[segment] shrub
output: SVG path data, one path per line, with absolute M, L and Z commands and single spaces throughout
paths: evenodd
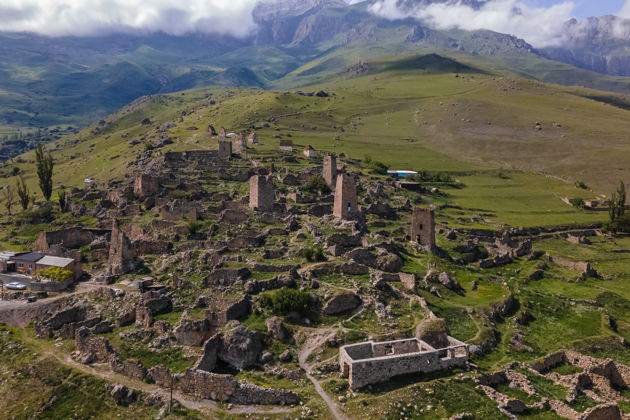
M 195 235 L 201 231 L 203 227 L 203 224 L 198 221 L 192 220 L 187 222 L 186 227 L 187 230 L 189 235 Z
M 302 191 L 314 194 L 320 193 L 325 195 L 331 191 L 329 187 L 324 179 L 321 175 L 316 175 L 311 177 L 310 177 L 302 187 Z
M 379 161 L 371 161 L 368 165 L 372 172 L 372 173 L 382 175 L 386 175 L 389 168 L 389 166 Z
M 286 315 L 292 312 L 296 312 L 303 315 L 307 314 L 310 302 L 310 296 L 308 292 L 296 289 L 283 288 L 262 294 L 259 300 L 260 305 L 277 315 Z
M 604 230 L 611 232 L 630 233 L 630 213 L 626 213 L 621 216 L 619 216 L 613 221 L 608 222 L 604 226 Z
M 71 280 L 74 274 L 70 271 L 59 267 L 48 267 L 38 271 L 38 275 L 58 282 L 67 282 Z
M 25 211 L 22 215 L 23 222 L 32 224 L 47 223 L 51 222 L 54 218 L 53 211 L 53 207 L 51 203 L 47 203 L 42 206 L 38 208 L 29 211 Z
M 575 182 L 576 189 L 577 188 L 583 189 L 587 190 L 589 188 L 587 184 L 584 182 L 580 180 L 579 180 Z
M 586 207 L 584 200 L 581 198 L 571 198 L 569 201 L 572 206 L 576 208 L 583 209 L 587 208 Z
M 308 262 L 319 262 L 326 261 L 326 258 L 324 254 L 324 250 L 322 246 L 318 245 L 312 247 L 303 249 L 300 254 L 305 258 L 306 258 Z

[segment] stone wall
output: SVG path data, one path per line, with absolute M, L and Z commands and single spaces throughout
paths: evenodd
M 232 142 L 230 141 L 224 141 L 220 140 L 218 143 L 218 157 L 222 159 L 228 160 L 231 158 L 232 154 Z
M 449 341 L 458 345 L 431 351 L 432 347 L 420 340 L 399 340 L 390 342 L 378 343 L 369 342 L 346 346 L 342 347 L 339 354 L 342 376 L 348 377 L 351 390 L 356 390 L 370 384 L 386 381 L 396 376 L 411 373 L 425 373 L 465 366 L 469 358 L 468 346 L 450 337 Z M 422 351 L 415 351 L 411 342 L 416 342 L 416 347 Z
M 58 249 L 55 245 L 61 245 L 63 248 L 72 249 L 80 248 L 88 245 L 100 237 L 104 237 L 110 233 L 110 230 L 88 229 L 77 227 L 46 232 L 40 232 L 31 249 L 36 252 L 49 253 L 59 256 L 64 256 L 57 253 L 50 252 L 54 249 Z
M 160 190 L 160 181 L 158 178 L 146 175 L 137 175 L 134 180 L 134 196 L 141 199 L 157 195 Z
M 112 229 L 108 262 L 111 274 L 116 275 L 124 274 L 132 271 L 135 267 L 135 253 L 129 240 L 125 233 L 120 228 L 118 221 L 114 219 Z

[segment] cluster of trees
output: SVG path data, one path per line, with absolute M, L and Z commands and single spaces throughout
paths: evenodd
M 14 186 L 9 185 L 0 191 L 0 197 L 6 209 L 9 216 L 13 215 L 13 209 L 18 204 L 24 211 L 28 210 L 35 200 L 35 196 L 31 194 L 23 176 L 21 174 Z M 36 171 L 38 179 L 38 184 L 42 194 L 46 202 L 50 202 L 53 191 L 53 183 L 54 161 L 50 152 L 45 151 L 41 145 L 35 150 L 36 160 Z M 57 193 L 59 206 L 62 211 L 67 207 L 66 194 L 64 190 L 61 190 Z
M 66 283 L 72 280 L 73 274 L 71 271 L 58 267 L 48 267 L 38 271 L 38 276 L 46 278 L 54 281 Z

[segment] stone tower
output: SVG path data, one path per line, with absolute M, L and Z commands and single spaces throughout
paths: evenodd
M 232 142 L 228 140 L 224 141 L 219 140 L 218 145 L 218 154 L 219 158 L 223 159 L 228 160 L 231 158 L 232 154 Z
M 323 171 L 322 175 L 327 184 L 330 188 L 334 190 L 336 185 L 337 179 L 337 169 L 336 156 L 333 154 L 324 157 L 323 166 Z
M 148 197 L 157 195 L 160 191 L 159 180 L 160 179 L 146 175 L 139 175 L 135 177 L 134 184 L 134 196 L 140 199 Z
M 336 218 L 348 220 L 354 218 L 358 213 L 356 186 L 355 180 L 349 173 L 342 173 L 337 176 L 335 191 L 333 213 Z
M 233 138 L 232 142 L 234 151 L 237 153 L 239 153 L 243 152 L 246 148 L 246 142 L 244 136 L 240 134 Z
M 135 268 L 135 258 L 136 256 L 130 241 L 124 232 L 120 228 L 118 220 L 113 220 L 112 227 L 108 261 L 110 274 L 117 275 L 128 273 Z
M 264 212 L 273 210 L 274 198 L 274 193 L 273 184 L 271 176 L 254 175 L 250 179 L 250 198 L 249 207 L 254 210 Z
M 434 209 L 416 207 L 413 209 L 412 222 L 410 229 L 411 240 L 418 243 L 430 251 L 432 251 L 436 248 L 435 241 L 435 232 Z
M 248 144 L 253 145 L 257 145 L 258 143 L 258 137 L 256 133 L 252 132 L 253 133 L 250 133 L 247 140 L 248 140 Z

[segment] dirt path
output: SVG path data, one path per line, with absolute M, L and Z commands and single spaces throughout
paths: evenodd
M 307 377 L 313 384 L 316 390 L 328 407 L 331 414 L 335 420 L 350 420 L 342 412 L 335 401 L 326 393 L 319 382 L 311 373 L 311 367 L 307 360 L 311 353 L 316 349 L 322 346 L 325 342 L 336 334 L 336 329 L 329 328 L 310 331 L 308 338 L 300 350 L 298 357 L 300 367 L 305 371 Z

